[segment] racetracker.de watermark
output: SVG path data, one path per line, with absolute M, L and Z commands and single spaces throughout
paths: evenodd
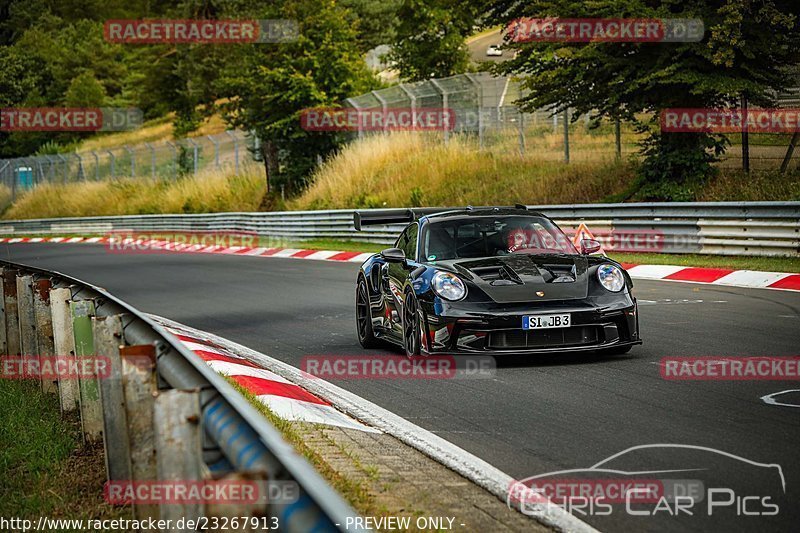
M 661 377 L 666 380 L 685 381 L 738 381 L 761 380 L 769 381 L 800 380 L 800 356 L 780 357 L 776 356 L 744 357 L 725 356 L 721 357 L 707 356 L 703 357 L 663 357 L 659 363 Z
M 299 499 L 299 486 L 293 481 L 238 479 L 222 479 L 218 480 L 144 480 L 140 481 L 122 480 L 114 480 L 104 483 L 104 501 L 113 505 L 138 504 L 249 504 L 270 503 L 293 504 Z
M 122 254 L 150 254 L 204 252 L 215 250 L 227 250 L 231 251 L 251 249 L 259 246 L 262 242 L 256 233 L 216 231 L 209 232 L 197 231 L 175 232 L 137 232 L 120 230 L 108 234 L 105 238 L 105 247 L 109 253 Z
M 410 107 L 388 108 L 345 108 L 317 107 L 303 110 L 300 115 L 301 127 L 307 131 L 452 131 L 456 124 L 456 114 L 454 110 L 449 108 L 414 108 Z
M 141 110 L 136 108 L 67 108 L 44 107 L 40 108 L 0 108 L 0 131 L 20 131 L 24 132 L 43 131 L 86 132 L 111 131 L 125 131 L 139 128 L 143 122 L 143 114 Z
M 111 361 L 107 356 L 91 355 L 77 357 L 73 355 L 48 356 L 42 355 L 12 355 L 8 356 L 0 356 L 0 379 L 35 379 L 48 380 L 109 378 L 111 374 Z
M 661 132 L 703 133 L 733 133 L 740 132 L 763 133 L 792 133 L 800 131 L 800 108 L 735 109 L 689 108 L 673 108 L 662 110 L 660 116 Z
M 506 32 L 512 42 L 520 43 L 529 42 L 556 42 L 579 43 L 602 42 L 658 43 L 679 42 L 698 42 L 702 40 L 705 31 L 703 21 L 699 19 L 612 18 L 521 18 L 511 21 L 506 28 Z
M 475 356 L 467 355 L 455 357 L 451 355 L 408 356 L 398 355 L 317 355 L 303 356 L 300 369 L 312 378 L 331 379 L 462 379 L 493 377 L 496 373 L 496 360 L 491 356 Z
M 104 36 L 107 42 L 129 44 L 186 44 L 190 43 L 205 44 L 269 43 L 291 42 L 297 40 L 299 33 L 298 21 L 285 19 L 239 20 L 203 20 L 197 19 L 165 20 L 107 20 L 104 26 Z

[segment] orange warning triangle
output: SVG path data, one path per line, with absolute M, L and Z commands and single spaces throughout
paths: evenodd
M 574 246 L 579 250 L 581 249 L 581 240 L 586 239 L 590 239 L 597 240 L 588 228 L 584 223 L 580 223 L 573 237 L 572 241 Z M 595 253 L 600 254 L 605 256 L 607 255 L 601 244 L 601 248 Z

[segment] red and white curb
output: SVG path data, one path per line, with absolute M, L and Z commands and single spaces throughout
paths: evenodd
M 351 416 L 354 423 L 356 418 L 366 424 L 356 428 L 363 431 L 382 432 L 392 436 L 459 474 L 494 495 L 506 504 L 510 488 L 518 484 L 515 479 L 483 460 L 435 434 L 353 393 L 274 358 L 214 334 L 197 330 L 162 317 L 149 315 L 183 342 L 188 343 L 195 353 L 213 348 L 217 357 L 221 354 L 250 369 L 258 369 L 272 380 L 281 379 L 299 388 L 338 409 L 337 414 L 343 416 Z M 526 515 L 557 530 L 575 533 L 599 533 L 594 528 L 555 504 L 544 505 L 532 502 L 526 505 Z M 329 421 L 324 424 L 339 425 Z M 210 361 L 221 361 L 216 357 Z
M 280 418 L 287 420 L 329 425 L 369 432 L 380 432 L 335 409 L 331 404 L 285 378 L 263 368 L 246 359 L 231 349 L 211 340 L 208 333 L 156 316 L 151 317 L 158 322 L 185 346 L 201 358 L 216 372 L 229 377 L 252 394 Z
M 739 287 L 800 291 L 800 274 L 714 268 L 703 268 L 665 265 L 635 265 L 622 263 L 633 279 L 687 282 Z
M 687 282 L 738 287 L 800 291 L 800 274 L 714 268 L 703 268 L 667 265 L 639 265 L 622 263 L 633 279 Z M 150 253 L 201 253 L 318 260 L 361 263 L 373 255 L 372 253 L 282 248 L 209 246 L 184 244 L 154 240 L 136 240 L 129 239 L 121 241 L 120 248 L 110 253 L 126 253 L 125 246 L 134 244 L 138 247 L 151 249 Z M 0 243 L 33 243 L 37 242 L 107 244 L 109 237 L 94 237 L 90 238 L 78 237 L 67 238 L 61 237 L 38 237 L 34 238 L 21 237 L 17 238 L 0 238 Z

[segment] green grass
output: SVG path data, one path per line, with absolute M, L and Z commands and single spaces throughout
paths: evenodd
M 77 415 L 62 417 L 56 395 L 42 393 L 38 382 L 0 379 L 0 517 L 20 517 L 35 520 L 40 516 L 70 519 L 129 517 L 129 507 L 111 507 L 102 500 L 105 473 L 102 444 L 83 445 Z
M 74 420 L 60 421 L 59 407 L 54 396 L 46 396 L 41 393 L 37 384 L 25 381 L 0 380 L 0 479 L 4 480 L 0 487 L 0 516 L 31 515 L 39 511 L 47 511 L 51 505 L 38 494 L 30 490 L 42 480 L 55 473 L 58 464 L 68 457 L 79 441 L 79 429 Z
M 281 244 L 281 247 L 320 250 L 346 251 L 376 253 L 391 246 L 389 245 L 355 241 L 331 239 L 311 239 L 300 241 L 292 241 Z

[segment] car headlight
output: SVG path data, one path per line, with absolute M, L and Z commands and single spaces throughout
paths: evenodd
M 597 274 L 598 279 L 603 287 L 612 292 L 619 292 L 625 285 L 625 280 L 621 269 L 613 265 L 605 264 L 598 267 Z
M 466 296 L 467 290 L 465 285 L 461 279 L 455 275 L 448 272 L 439 271 L 432 277 L 432 287 L 436 294 L 444 299 L 452 301 L 460 300 Z

